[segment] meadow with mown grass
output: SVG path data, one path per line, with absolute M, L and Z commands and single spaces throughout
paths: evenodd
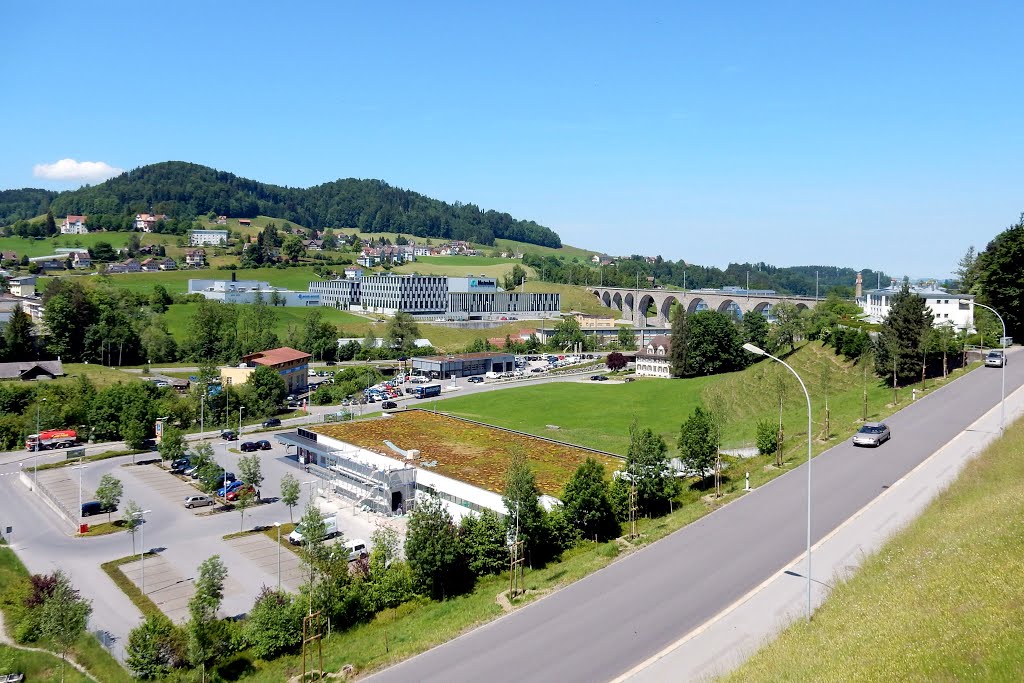
M 968 464 L 955 482 L 935 499 L 923 514 L 866 561 L 851 579 L 839 583 L 809 623 L 801 621 L 790 627 L 724 680 L 731 681 L 1014 681 L 1024 680 L 1024 470 L 1024 421 L 1017 420 L 1002 437 Z
M 665 440 L 674 456 L 681 423 L 698 407 L 714 399 L 722 401 L 726 418 L 722 446 L 727 449 L 753 446 L 759 419 L 779 420 L 779 385 L 783 386 L 783 417 L 786 450 L 802 451 L 806 444 L 806 400 L 796 380 L 778 363 L 762 361 L 743 370 L 726 374 L 680 380 L 638 378 L 635 382 L 620 384 L 580 381 L 527 386 L 449 399 L 440 404 L 444 412 L 475 420 L 625 455 L 629 444 L 629 426 L 635 420 L 640 427 L 650 427 Z M 819 342 L 806 342 L 785 358 L 806 382 L 812 400 L 815 446 L 822 450 L 839 438 L 850 436 L 861 424 L 864 389 L 868 390 L 868 420 L 879 419 L 910 401 L 910 387 L 898 391 L 899 403 L 893 407 L 893 392 L 863 363 L 847 361 Z M 826 385 L 830 418 L 830 441 L 824 439 L 824 416 Z M 928 392 L 943 382 L 942 378 L 927 380 Z M 962 369 L 949 377 L 961 376 Z

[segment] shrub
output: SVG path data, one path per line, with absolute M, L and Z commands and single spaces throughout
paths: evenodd
M 763 455 L 774 453 L 778 447 L 778 431 L 774 421 L 767 419 L 757 421 L 756 430 L 756 443 L 759 453 Z

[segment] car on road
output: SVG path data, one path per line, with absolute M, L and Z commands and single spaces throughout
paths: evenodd
M 607 381 L 607 377 L 603 375 L 592 375 L 590 378 L 591 381 Z
M 259 490 L 247 483 L 228 492 L 225 497 L 227 501 L 236 501 L 240 496 L 252 493 L 257 500 L 260 497 Z
M 324 529 L 324 539 L 333 538 L 339 534 L 337 515 L 323 519 Z M 301 523 L 288 535 L 287 539 L 291 545 L 298 545 L 304 542 L 304 530 Z
M 233 441 L 238 439 L 238 435 L 234 431 L 230 430 L 221 431 L 220 438 L 227 441 Z
M 184 507 L 188 509 L 205 506 L 214 505 L 215 501 L 209 495 L 191 495 L 184 498 Z
M 985 357 L 985 365 L 988 367 L 1003 367 L 1007 362 L 1004 352 L 999 350 L 990 350 Z
M 385 410 L 390 410 L 397 409 L 398 405 L 396 402 L 388 400 L 381 403 L 381 408 Z
M 891 438 L 891 433 L 889 427 L 883 423 L 868 423 L 863 425 L 853 437 L 853 444 L 859 446 L 871 446 L 876 447 L 880 445 Z
M 261 423 L 263 428 L 277 427 L 281 425 L 281 419 L 274 417 L 276 418 L 269 418 L 265 420 Z
M 482 377 L 476 376 L 472 376 L 468 378 L 468 382 L 473 383 L 481 383 L 484 381 Z
M 258 446 L 255 442 L 247 441 L 241 443 L 239 447 L 241 452 L 252 452 L 258 450 Z
M 355 561 L 369 556 L 366 546 L 366 542 L 361 539 L 353 539 L 345 542 L 345 549 L 347 552 L 347 557 L 349 562 Z
M 629 383 L 627 382 L 632 382 L 636 381 L 636 378 L 634 377 L 626 377 L 623 381 Z
M 535 368 L 531 368 L 530 372 L 533 373 L 542 373 L 544 372 L 544 368 L 540 367 L 533 367 Z
M 260 440 L 256 442 L 256 444 L 259 450 L 271 450 L 273 445 L 267 440 Z
M 225 486 L 217 490 L 216 495 L 220 497 L 225 497 L 229 493 L 234 490 L 242 486 L 243 482 L 236 480 L 230 482 Z

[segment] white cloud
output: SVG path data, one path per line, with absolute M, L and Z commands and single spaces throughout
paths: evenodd
M 94 182 L 102 181 L 122 173 L 123 169 L 113 167 L 104 162 L 84 161 L 79 161 L 69 158 L 65 158 L 51 164 L 36 164 L 33 169 L 33 175 L 38 178 L 57 181 L 71 181 Z

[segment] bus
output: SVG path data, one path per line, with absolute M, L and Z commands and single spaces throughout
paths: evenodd
M 414 394 L 415 398 L 420 399 L 439 396 L 441 393 L 441 385 L 428 385 L 426 386 L 417 386 L 414 390 Z

